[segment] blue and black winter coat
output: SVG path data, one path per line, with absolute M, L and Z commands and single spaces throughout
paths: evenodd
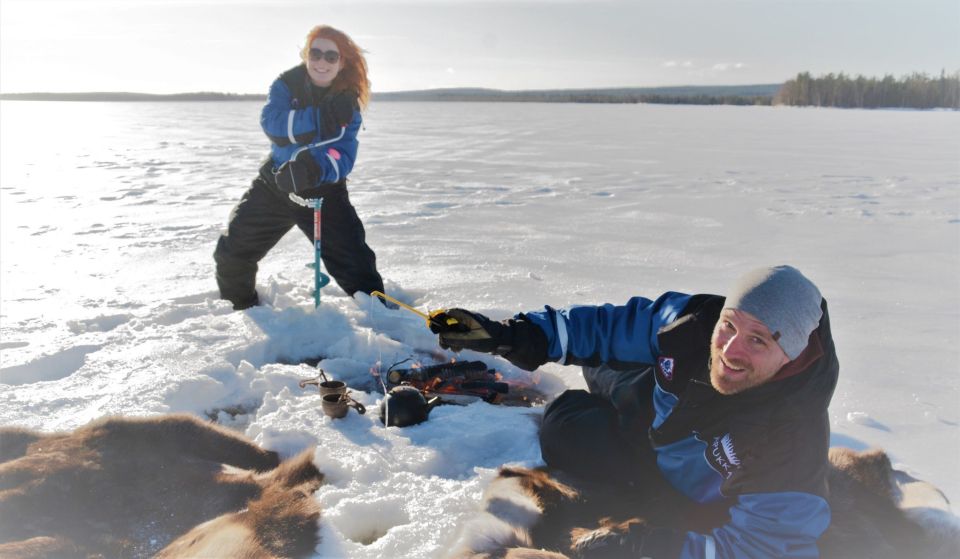
M 818 557 L 817 541 L 830 523 L 826 481 L 830 429 L 827 409 L 836 384 L 839 366 L 830 330 L 826 301 L 822 303 L 823 316 L 806 349 L 769 382 L 735 395 L 723 396 L 712 387 L 709 377 L 709 352 L 711 336 L 725 299 L 714 295 L 691 295 L 669 292 L 655 300 L 633 298 L 624 305 L 582 306 L 559 310 L 548 307 L 543 311 L 517 315 L 514 320 L 526 339 L 514 345 L 518 354 L 504 356 L 521 366 L 532 369 L 546 361 L 593 366 L 604 364 L 619 370 L 651 369 L 656 381 L 613 387 L 610 395 L 616 407 L 624 401 L 638 402 L 636 412 L 652 416 L 648 432 L 636 432 L 636 437 L 649 437 L 661 474 L 675 488 L 697 503 L 729 504 L 729 522 L 709 533 L 687 532 L 683 537 L 681 558 Z M 631 394 L 616 394 L 616 390 L 631 390 Z
M 348 91 L 330 92 L 328 88 L 317 87 L 310 82 L 305 66 L 301 64 L 281 74 L 271 85 L 267 101 L 261 112 L 261 126 L 271 142 L 270 156 L 261 173 L 269 178 L 268 170 L 275 172 L 286 162 L 295 160 L 309 168 L 315 186 L 344 181 L 351 171 L 357 155 L 358 145 L 357 136 L 362 120 L 355 92 Z

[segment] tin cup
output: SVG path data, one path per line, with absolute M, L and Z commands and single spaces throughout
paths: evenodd
M 318 384 L 319 392 L 321 397 L 330 394 L 347 394 L 347 387 L 344 382 L 336 380 L 328 380 Z
M 366 411 L 364 406 L 352 398 L 345 392 L 343 393 L 331 393 L 323 395 L 321 405 L 323 413 L 332 418 L 342 418 L 346 416 L 351 407 L 355 408 L 359 414 L 363 415 Z

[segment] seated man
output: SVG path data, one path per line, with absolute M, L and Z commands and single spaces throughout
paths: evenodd
M 495 353 L 530 371 L 548 361 L 582 365 L 590 393 L 569 389 L 546 407 L 539 439 L 546 464 L 587 480 L 642 490 L 664 486 L 692 502 L 728 513 L 717 527 L 700 531 L 656 529 L 641 525 L 627 534 L 593 533 L 573 545 L 584 557 L 636 552 L 636 557 L 817 557 L 817 541 L 831 521 L 830 510 L 825 498 L 830 428 L 827 410 L 837 381 L 839 367 L 831 335 L 826 302 L 815 285 L 792 266 L 780 266 L 751 271 L 737 281 L 727 297 L 668 292 L 655 300 L 635 297 L 622 306 L 580 306 L 523 313 L 501 323 L 462 309 L 450 309 L 434 323 L 454 326 L 436 327 L 442 347 Z

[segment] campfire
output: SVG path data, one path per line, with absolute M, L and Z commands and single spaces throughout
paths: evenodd
M 539 375 L 534 374 L 528 382 L 523 380 L 505 379 L 502 374 L 481 361 L 453 361 L 433 365 L 413 364 L 408 368 L 403 369 L 391 367 L 387 372 L 387 382 L 393 386 L 404 384 L 415 387 L 426 396 L 437 395 L 448 401 L 468 403 L 476 399 L 493 404 L 529 406 L 543 401 L 543 395 L 535 388 Z

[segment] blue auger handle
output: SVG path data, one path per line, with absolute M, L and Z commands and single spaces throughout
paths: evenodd
M 315 307 L 319 307 L 320 303 L 320 289 L 330 283 L 330 277 L 322 272 L 321 267 L 321 220 L 322 198 L 313 198 L 314 218 L 314 236 L 315 258 L 314 264 L 315 278 L 315 286 L 314 293 Z

